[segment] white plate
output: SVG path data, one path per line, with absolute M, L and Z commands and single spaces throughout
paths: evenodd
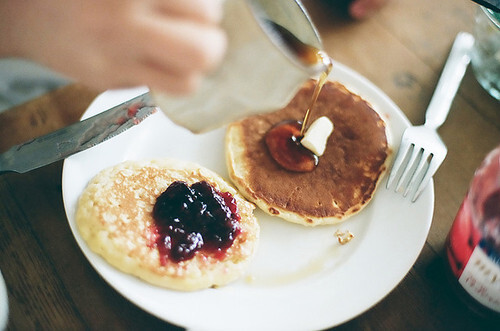
M 433 182 L 429 185 L 415 204 L 386 189 L 384 179 L 370 204 L 360 213 L 340 225 L 309 228 L 284 222 L 258 211 L 257 216 L 261 225 L 261 240 L 258 252 L 246 277 L 223 288 L 187 293 L 167 290 L 153 286 L 117 270 L 91 251 L 81 237 L 76 227 L 74 217 L 78 198 L 89 180 L 102 169 L 125 160 L 171 157 L 194 161 L 228 178 L 224 160 L 223 142 L 224 128 L 201 135 L 194 135 L 170 122 L 162 113 L 158 112 L 139 125 L 116 137 L 93 148 L 68 158 L 64 163 L 62 183 L 64 204 L 71 229 L 84 254 L 99 274 L 122 295 L 146 311 L 162 319 L 187 328 L 202 330 L 306 330 L 328 328 L 342 323 L 364 312 L 383 298 L 402 280 L 416 260 L 425 242 L 431 223 L 434 201 Z M 339 81 L 368 100 L 387 122 L 393 140 L 399 142 L 402 133 L 409 123 L 397 106 L 379 89 L 360 75 L 338 63 L 330 79 Z M 144 87 L 130 90 L 108 91 L 99 96 L 87 110 L 84 117 L 93 115 L 143 92 Z M 337 229 L 349 230 L 356 236 L 348 245 L 341 246 L 333 235 Z

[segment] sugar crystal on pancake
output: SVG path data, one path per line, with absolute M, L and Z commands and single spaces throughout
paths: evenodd
M 304 85 L 288 105 L 284 108 L 272 113 L 253 116 L 231 124 L 226 132 L 226 161 L 231 179 L 243 195 L 270 215 L 278 216 L 288 221 L 306 225 L 334 224 L 344 220 L 364 208 L 372 198 L 376 188 L 387 168 L 390 152 L 385 122 L 369 103 L 337 82 L 328 81 L 323 87 L 311 116 L 311 122 L 321 116 L 327 116 L 336 127 L 328 139 L 326 149 L 314 171 L 299 173 L 287 170 L 280 166 L 271 156 L 266 146 L 265 139 L 266 134 L 273 126 L 284 121 L 300 121 L 309 104 L 316 83 L 311 80 Z

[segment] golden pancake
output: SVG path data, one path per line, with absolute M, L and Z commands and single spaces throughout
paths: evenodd
M 255 206 L 243 198 L 238 192 L 215 173 L 194 163 L 168 159 L 145 161 L 129 161 L 101 171 L 86 187 L 79 200 L 76 216 L 76 221 L 81 235 L 91 249 L 117 268 L 159 286 L 179 290 L 195 290 L 224 285 L 238 278 L 242 275 L 255 252 L 259 237 L 259 227 L 253 212 Z M 201 182 L 205 182 L 222 194 L 234 198 L 231 203 L 236 204 L 237 212 L 241 217 L 235 226 L 238 230 L 229 244 L 224 250 L 206 251 L 202 248 L 196 251 L 193 257 L 175 261 L 168 255 L 162 255 L 161 244 L 168 241 L 158 242 L 160 228 L 153 212 L 157 199 L 173 183 L 178 181 L 190 185 Z
M 288 221 L 306 225 L 332 224 L 342 221 L 361 210 L 371 199 L 379 182 L 387 168 L 390 153 L 385 123 L 376 111 L 361 97 L 351 92 L 339 83 L 327 81 L 311 114 L 310 123 L 320 116 L 326 116 L 331 120 L 335 127 L 327 142 L 327 147 L 316 168 L 310 172 L 294 172 L 284 169 L 270 155 L 265 140 L 265 135 L 274 125 L 287 120 L 302 120 L 306 110 L 309 106 L 316 81 L 308 81 L 286 107 L 276 112 L 249 117 L 229 126 L 226 135 L 226 160 L 230 177 L 242 194 L 270 215 L 278 216 Z

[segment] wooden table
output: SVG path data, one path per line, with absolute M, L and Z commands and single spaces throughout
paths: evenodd
M 80 251 L 67 224 L 61 196 L 61 161 L 26 174 L 7 174 L 0 176 L 0 266 L 8 288 L 10 308 L 9 330 L 44 329 L 55 330 L 94 329 L 134 330 L 139 329 L 178 329 L 139 309 L 109 287 L 91 267 Z M 445 276 L 443 249 L 446 236 L 474 171 L 486 153 L 500 143 L 500 103 L 489 96 L 477 83 L 469 69 L 454 102 L 450 114 L 440 133 L 449 150 L 447 158 L 435 177 L 435 211 L 432 226 L 425 245 L 417 261 L 405 278 L 390 294 L 370 310 L 337 328 L 341 330 L 380 329 L 398 330 L 493 329 L 494 325 L 473 315 L 457 298 Z M 454 38 L 459 31 L 472 31 L 474 6 L 469 0 L 396 0 L 371 19 L 361 22 L 352 22 L 327 6 L 329 1 L 305 1 L 323 38 L 326 50 L 334 58 L 361 73 L 387 93 L 414 124 L 421 124 L 428 103 Z M 10 146 L 75 122 L 98 92 L 79 85 L 70 85 L 0 114 L 0 152 Z

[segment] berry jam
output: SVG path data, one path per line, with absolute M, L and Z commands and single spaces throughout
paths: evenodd
M 296 172 L 309 172 L 315 169 L 318 163 L 318 157 L 312 152 L 300 144 L 302 123 L 298 121 L 289 120 L 279 123 L 268 131 L 265 137 L 265 142 L 272 157 L 279 165 L 288 170 Z
M 196 252 L 200 250 L 214 255 L 221 259 L 241 231 L 239 224 L 240 218 L 234 197 L 229 192 L 220 192 L 205 181 L 195 183 L 190 186 L 181 181 L 175 181 L 157 198 L 153 211 L 153 215 L 155 222 L 155 230 L 157 234 L 155 243 L 160 253 L 161 264 L 165 265 L 168 258 L 175 263 L 193 258 Z

